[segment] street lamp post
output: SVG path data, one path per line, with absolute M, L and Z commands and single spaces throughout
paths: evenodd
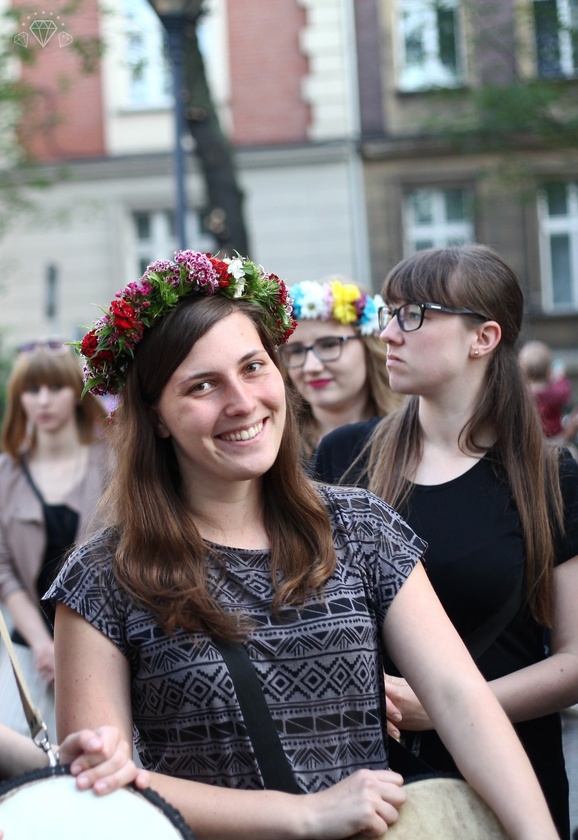
M 166 31 L 171 64 L 174 101 L 175 136 L 174 153 L 174 167 L 176 186 L 175 225 L 179 250 L 187 247 L 186 226 L 186 207 L 185 184 L 186 172 L 184 151 L 182 142 L 185 129 L 184 102 L 184 29 L 188 19 L 184 9 L 188 0 L 149 0 Z

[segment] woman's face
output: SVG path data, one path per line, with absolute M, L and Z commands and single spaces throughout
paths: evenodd
M 259 478 L 274 464 L 281 442 L 285 420 L 285 388 L 282 375 L 264 348 L 256 328 L 250 318 L 240 312 L 229 315 L 218 322 L 195 344 L 186 358 L 174 372 L 163 389 L 157 408 L 157 433 L 164 438 L 171 438 L 183 477 L 191 492 L 218 490 L 225 485 Z
M 387 366 L 390 387 L 396 392 L 423 396 L 439 394 L 447 389 L 464 383 L 464 377 L 472 374 L 469 364 L 471 349 L 477 337 L 477 328 L 468 323 L 464 316 L 426 310 L 421 328 L 408 332 L 402 331 L 397 317 L 393 318 L 379 336 L 387 346 Z M 400 302 L 389 304 L 398 308 Z
M 33 425 L 38 433 L 55 434 L 71 423 L 76 422 L 76 408 L 78 400 L 75 390 L 70 386 L 42 384 L 28 387 L 21 395 L 21 404 L 29 423 Z
M 324 354 L 324 347 L 330 338 L 344 338 L 349 339 L 342 343 L 341 354 L 335 361 L 324 361 L 310 348 L 306 353 L 304 364 L 300 367 L 287 368 L 290 378 L 304 400 L 310 405 L 314 416 L 318 410 L 350 412 L 359 405 L 359 420 L 363 419 L 368 399 L 367 369 L 364 344 L 352 326 L 340 324 L 338 321 L 302 320 L 286 345 L 290 349 L 301 347 L 310 347 L 317 342 L 320 354 Z

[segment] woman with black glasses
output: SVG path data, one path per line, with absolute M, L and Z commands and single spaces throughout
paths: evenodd
M 523 316 L 523 297 L 517 277 L 496 253 L 486 247 L 476 245 L 419 252 L 398 264 L 386 278 L 379 317 L 382 341 L 387 345 L 387 367 L 392 389 L 408 396 L 405 406 L 380 422 L 356 424 L 334 432 L 323 440 L 315 457 L 316 472 L 324 482 L 363 483 L 396 508 L 428 544 L 427 571 L 440 600 L 514 724 L 540 780 L 562 838 L 569 838 L 568 787 L 564 764 L 559 711 L 578 701 L 578 466 L 570 454 L 547 443 L 515 353 Z M 442 771 L 456 768 L 415 696 L 390 661 L 387 666 L 389 731 L 434 769 Z
M 304 456 L 309 459 L 322 436 L 342 425 L 385 415 L 398 406 L 402 400 L 389 389 L 385 360 L 385 348 L 378 338 L 377 310 L 383 300 L 367 294 L 354 284 L 338 278 L 328 278 L 320 281 L 306 281 L 293 285 L 290 290 L 293 301 L 293 313 L 298 322 L 298 326 L 286 345 L 279 349 L 291 382 L 301 398 L 301 419 Z

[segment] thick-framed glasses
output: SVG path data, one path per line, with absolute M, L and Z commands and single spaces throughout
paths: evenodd
M 43 340 L 33 341 L 19 345 L 16 349 L 17 354 L 33 354 L 40 351 L 58 355 L 63 355 L 69 352 L 69 347 L 63 340 L 51 339 L 49 340 Z
M 428 302 L 421 303 L 411 303 L 395 308 L 386 305 L 378 308 L 378 320 L 379 328 L 382 332 L 394 317 L 397 317 L 400 328 L 405 332 L 416 331 L 422 326 L 426 310 L 430 310 L 455 315 L 472 315 L 487 320 L 486 316 L 468 309 L 457 309 L 434 303 Z
M 297 343 L 290 343 L 279 348 L 279 352 L 286 366 L 291 369 L 304 366 L 308 352 L 312 351 L 317 358 L 323 362 L 329 362 L 336 361 L 341 357 L 345 342 L 352 340 L 360 339 L 361 335 L 352 335 L 350 336 L 329 336 L 320 338 L 310 345 L 305 345 Z

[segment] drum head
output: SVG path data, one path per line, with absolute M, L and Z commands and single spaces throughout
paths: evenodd
M 152 790 L 141 791 L 129 786 L 105 796 L 97 796 L 90 790 L 81 792 L 76 786 L 76 779 L 70 775 L 68 767 L 55 767 L 24 774 L 0 785 L 0 827 L 4 830 L 7 840 L 111 840 L 126 840 L 133 837 L 161 840 L 194 840 L 194 836 L 178 811 Z
M 404 785 L 409 797 L 400 810 L 399 820 L 389 828 L 383 840 L 416 840 L 421 837 L 433 840 L 509 840 L 507 835 L 493 812 L 467 782 L 460 778 L 443 776 L 422 776 Z

